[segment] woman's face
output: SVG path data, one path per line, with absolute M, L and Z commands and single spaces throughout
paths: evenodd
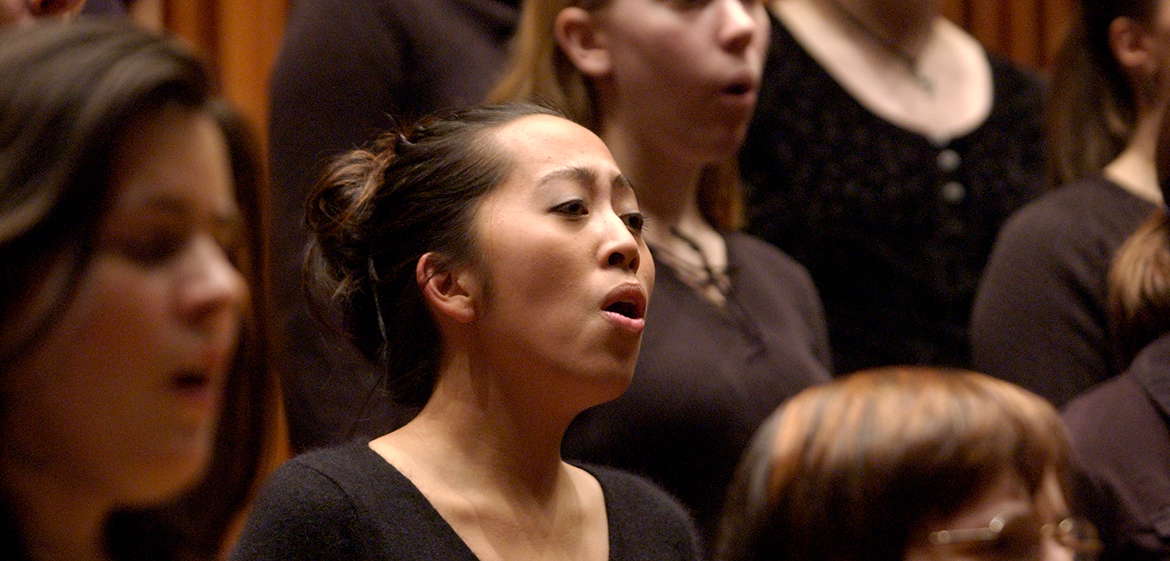
M 568 407 L 588 406 L 621 395 L 632 376 L 644 324 L 645 309 L 654 280 L 654 265 L 641 233 L 641 217 L 634 191 L 599 138 L 583 127 L 557 117 L 542 115 L 521 118 L 497 130 L 496 138 L 513 166 L 508 178 L 484 197 L 475 215 L 476 244 L 482 255 L 485 298 L 476 313 L 483 352 L 497 364 L 514 365 L 520 373 L 544 370 L 556 372 L 549 386 L 530 379 L 526 386 L 551 402 L 561 401 Z M 567 393 L 552 395 L 558 387 Z
M 118 139 L 112 165 L 110 208 L 99 222 L 94 254 L 64 310 L 31 351 L 22 356 L 2 381 L 5 411 L 2 448 L 6 468 L 32 473 L 98 499 L 111 499 L 123 504 L 147 503 L 166 498 L 196 480 L 207 464 L 215 432 L 223 387 L 237 344 L 248 291 L 244 280 L 227 255 L 240 229 L 225 141 L 215 121 L 206 113 L 170 107 L 132 122 Z M 61 277 L 52 273 L 42 285 L 39 301 L 53 298 Z
M 986 491 L 950 518 L 928 525 L 922 537 L 909 547 L 905 556 L 905 561 L 1073 561 L 1073 552 L 1061 545 L 1051 533 L 1055 525 L 1069 515 L 1056 476 L 1048 476 L 1037 497 L 1030 496 L 1021 478 L 1013 471 L 1002 473 L 999 480 Z M 992 522 L 997 518 L 1004 523 L 1001 530 L 993 535 L 984 529 L 997 527 L 1000 522 Z M 975 539 L 972 529 L 996 539 Z M 951 541 L 955 543 L 931 543 L 932 535 L 942 542 Z M 939 536 L 940 531 L 950 532 L 949 538 Z
M 740 147 L 755 103 L 768 43 L 769 23 L 762 0 L 614 0 L 605 8 L 596 13 L 597 25 L 610 56 L 609 74 L 600 78 L 600 86 L 613 92 L 613 107 L 604 108 L 604 128 L 618 126 L 653 149 L 680 161 L 703 164 L 713 163 L 732 157 Z

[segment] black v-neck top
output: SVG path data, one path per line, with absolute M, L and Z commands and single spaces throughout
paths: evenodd
M 283 560 L 476 561 L 474 554 L 413 483 L 368 446 L 368 440 L 359 439 L 343 446 L 309 452 L 286 462 L 267 480 L 231 557 L 233 561 L 278 559 Z M 659 489 L 644 480 L 622 472 L 590 466 L 581 466 L 598 480 L 604 493 L 609 530 L 610 561 L 693 561 L 699 558 L 697 542 L 690 520 L 680 505 Z

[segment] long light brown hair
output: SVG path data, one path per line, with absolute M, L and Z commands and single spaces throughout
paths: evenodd
M 1158 4 L 1156 0 L 1081 0 L 1077 5 L 1078 11 L 1061 45 L 1054 62 L 1046 100 L 1047 184 L 1050 189 L 1097 174 L 1126 148 L 1134 129 L 1138 116 L 1137 98 L 1128 76 L 1116 58 L 1109 40 L 1109 27 L 1116 18 L 1126 17 L 1142 23 L 1152 23 Z
M 593 87 L 588 77 L 580 71 L 561 49 L 555 36 L 555 22 L 558 14 L 567 7 L 576 7 L 595 13 L 606 8 L 612 0 L 524 0 L 516 33 L 512 41 L 508 65 L 502 78 L 488 96 L 488 103 L 515 101 L 537 102 L 557 108 L 572 120 L 599 134 L 603 120 Z M 722 231 L 736 230 L 743 225 L 742 185 L 736 160 L 731 160 L 707 166 L 703 171 L 697 193 L 697 200 L 701 214 L 712 226 Z

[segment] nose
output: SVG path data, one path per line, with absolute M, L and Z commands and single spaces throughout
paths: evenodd
M 744 52 L 750 46 L 757 36 L 761 36 L 768 25 L 766 18 L 761 21 L 757 19 L 759 5 L 759 0 L 718 0 L 720 4 L 723 15 L 719 33 L 719 42 L 725 50 L 736 54 Z
M 243 276 L 230 260 L 225 250 L 210 236 L 201 236 L 194 241 L 188 265 L 181 280 L 182 284 L 179 291 L 179 311 L 188 323 L 200 329 L 213 329 L 226 316 L 238 316 L 231 319 L 233 323 L 243 311 L 249 297 L 248 286 Z
M 602 250 L 603 262 L 606 267 L 617 267 L 629 270 L 631 272 L 637 272 L 641 264 L 640 245 L 637 239 L 620 216 L 613 214 L 611 218 L 606 221 L 606 230 L 611 233 L 604 244 Z
M 1055 537 L 1048 535 L 1043 538 L 1040 549 L 1040 555 L 1037 557 L 1038 561 L 1074 561 L 1077 557 L 1075 552 L 1068 547 L 1060 543 Z

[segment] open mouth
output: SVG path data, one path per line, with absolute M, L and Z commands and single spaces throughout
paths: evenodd
M 737 83 L 722 89 L 725 94 L 738 96 L 747 94 L 754 91 L 754 87 L 749 83 Z
M 611 304 L 605 308 L 605 311 L 621 315 L 631 319 L 642 319 L 644 313 L 634 301 L 618 301 Z
M 620 286 L 611 291 L 603 304 L 602 310 L 620 325 L 629 329 L 640 332 L 643 325 L 647 306 L 647 296 L 643 289 L 637 284 L 629 283 Z
M 189 391 L 200 390 L 210 385 L 210 377 L 205 373 L 192 371 L 178 374 L 173 378 L 172 382 L 175 388 L 182 391 Z

